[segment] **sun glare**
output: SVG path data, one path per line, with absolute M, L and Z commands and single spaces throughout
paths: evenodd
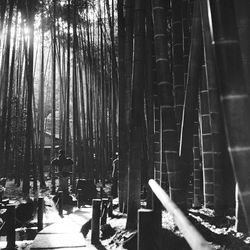
M 28 36 L 30 32 L 30 29 L 28 27 L 24 27 L 23 32 L 25 36 Z

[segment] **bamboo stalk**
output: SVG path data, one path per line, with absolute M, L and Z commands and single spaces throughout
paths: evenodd
M 186 207 L 186 203 L 185 192 L 183 188 L 183 180 L 182 180 L 184 172 L 178 161 L 178 150 L 176 126 L 174 110 L 173 108 L 174 102 L 172 90 L 172 85 L 170 73 L 170 64 L 168 56 L 167 36 L 166 31 L 167 29 L 165 19 L 165 13 L 166 11 L 164 1 L 152 1 L 153 18 L 154 28 L 154 36 L 155 48 L 156 62 L 157 78 L 160 109 L 160 122 L 162 137 L 162 152 L 163 150 L 162 158 L 165 168 L 161 170 L 163 180 L 162 184 L 166 187 L 166 171 L 168 175 L 170 195 L 176 203 L 180 205 L 185 211 Z
M 51 132 L 51 149 L 50 156 L 52 160 L 55 156 L 55 146 L 56 126 L 56 121 L 55 117 L 56 111 L 56 65 L 56 16 L 56 1 L 58 0 L 53 0 L 53 26 L 52 33 L 53 31 L 52 40 L 52 47 L 53 47 L 51 60 L 52 58 L 52 88 L 51 105 L 52 109 L 51 114 L 51 127 L 52 125 Z M 55 168 L 56 167 L 52 166 L 52 193 L 55 193 Z
M 241 57 L 238 33 L 236 25 L 235 16 L 234 4 L 232 0 L 211 1 L 210 3 L 211 17 L 210 30 L 216 54 L 217 64 L 220 76 L 220 99 L 222 107 L 227 140 L 228 149 L 233 167 L 235 176 L 239 187 L 239 194 L 245 216 L 248 229 L 248 233 L 250 233 L 250 188 L 249 183 L 250 139 L 250 133 L 249 129 L 250 125 L 250 118 L 248 114 L 249 105 L 249 98 L 247 94 L 247 86 L 244 74 Z
M 121 212 L 127 210 L 127 194 L 128 176 L 129 154 L 129 141 L 130 139 L 129 134 L 129 130 L 131 103 L 131 86 L 132 64 L 133 40 L 133 26 L 134 18 L 133 13 L 134 5 L 134 1 L 129 0 L 125 0 L 124 7 L 124 14 L 125 18 L 124 23 L 125 27 L 123 28 L 126 30 L 124 42 L 124 83 L 119 84 L 119 96 L 120 100 L 119 105 L 119 152 L 119 197 L 120 195 L 119 204 L 119 208 Z
M 185 188 L 183 189 L 187 189 L 188 181 L 191 172 L 193 168 L 193 143 L 194 123 L 195 111 L 197 106 L 198 100 L 198 86 L 200 78 L 201 72 L 202 48 L 202 41 L 201 24 L 199 8 L 199 2 L 195 0 L 194 6 L 192 23 L 191 40 L 190 52 L 189 56 L 188 71 L 187 82 L 185 88 L 185 95 L 183 111 L 179 152 L 180 161 L 183 165 L 186 176 L 183 184 Z
M 208 101 L 207 99 L 209 110 L 209 122 L 211 129 L 212 139 L 211 137 L 212 149 L 212 165 L 214 169 L 214 207 L 216 215 L 222 215 L 225 201 L 223 190 L 223 186 L 225 186 L 225 182 L 223 179 L 223 166 L 227 164 L 225 164 L 225 155 L 223 152 L 223 145 L 225 138 L 224 131 L 222 122 L 221 109 L 219 101 L 218 86 L 218 77 L 216 72 L 215 57 L 214 52 L 212 47 L 211 36 L 209 30 L 208 13 L 208 9 L 207 5 L 204 0 L 200 2 L 202 21 L 203 36 L 204 48 L 204 56 L 206 76 L 206 81 L 208 93 Z
M 45 141 L 44 128 L 44 79 L 45 81 L 44 72 L 44 0 L 42 2 L 42 12 L 41 16 L 42 28 L 42 35 L 41 54 L 41 60 L 40 83 L 39 112 L 40 122 L 40 133 L 39 152 L 39 173 L 40 187 L 45 187 L 44 172 L 43 174 L 44 168 L 44 145 Z
M 209 244 L 203 237 L 196 229 L 186 217 L 184 214 L 178 207 L 169 197 L 165 191 L 161 188 L 157 182 L 150 178 L 149 183 L 149 184 L 154 193 L 160 201 L 164 207 L 166 209 L 171 213 L 173 217 L 175 222 L 184 236 L 186 240 L 192 249 L 194 250 L 213 249 Z
M 145 73 L 144 69 L 145 51 L 145 11 L 144 0 L 138 0 L 135 2 L 134 17 L 134 52 L 133 61 L 132 94 L 130 130 L 130 147 L 129 151 L 130 157 L 129 161 L 128 188 L 128 212 L 126 228 L 129 229 L 135 229 L 137 225 L 137 211 L 140 207 L 141 180 L 142 162 L 141 158 L 144 156 L 138 157 L 143 151 L 143 147 L 142 143 L 143 139 L 144 115 L 144 91 L 145 87 L 144 85 Z
M 247 90 L 249 94 L 250 92 L 250 73 L 249 69 L 250 63 L 250 39 L 249 41 L 250 32 L 249 34 L 250 28 L 250 19 L 249 14 L 250 6 L 249 1 L 245 0 L 240 0 L 242 1 L 234 1 L 235 8 L 236 20 L 239 36 L 240 47 L 241 51 L 241 55 L 244 71 L 244 73 L 246 78 Z M 240 198 L 236 191 L 236 216 L 237 220 L 236 225 L 236 230 L 242 232 L 246 232 L 247 230 L 246 224 L 243 211 L 241 201 L 240 203 Z M 238 190 L 237 186 L 235 190 Z
M 194 128 L 193 143 L 193 159 L 194 163 L 193 178 L 194 186 L 193 195 L 194 193 L 193 206 L 196 207 L 200 207 L 202 203 L 203 205 L 202 185 L 202 173 L 200 155 L 200 144 L 199 139 L 200 141 L 199 134 L 200 136 L 199 129 L 198 108 L 197 108 L 195 112 Z
M 27 85 L 27 113 L 26 130 L 25 134 L 26 138 L 25 149 L 24 170 L 23 187 L 23 190 L 22 188 L 24 194 L 29 194 L 30 184 L 29 176 L 30 172 L 31 150 L 31 149 L 33 133 L 33 118 L 32 99 L 34 83 L 33 74 L 33 60 L 34 38 L 34 20 L 35 12 L 34 14 L 35 8 L 35 2 L 34 2 L 29 6 L 27 15 L 29 16 L 28 23 L 30 29 L 29 44 L 28 52 L 26 57 L 27 65 L 26 63 Z
M 146 3 L 146 51 L 147 55 L 146 70 L 146 81 L 145 92 L 146 114 L 146 129 L 147 137 L 146 135 L 147 145 L 147 153 L 148 157 L 147 162 L 147 180 L 154 177 L 154 164 L 153 160 L 154 152 L 154 115 L 153 108 L 154 110 L 153 89 L 153 76 L 154 78 L 153 70 L 155 69 L 155 65 L 153 56 L 154 52 L 153 41 L 153 29 L 152 10 L 151 1 L 147 0 Z M 153 208 L 153 195 L 147 184 L 146 184 L 147 192 L 147 208 Z
M 183 41 L 182 36 L 183 32 L 182 21 L 182 0 L 176 0 L 172 2 L 172 54 L 173 66 L 172 70 L 173 80 L 174 102 L 175 113 L 176 121 L 177 132 L 178 138 L 180 137 L 181 125 L 183 108 L 184 98 L 184 76 L 183 53 Z
M 208 95 L 208 91 L 206 83 L 206 79 L 205 64 L 203 64 L 202 69 L 202 76 L 200 90 L 200 116 L 201 138 L 202 156 L 203 172 L 203 176 L 204 198 L 204 203 L 205 207 L 210 208 L 214 208 L 214 201 L 215 197 L 214 188 L 214 159 L 212 143 L 212 136 L 210 118 L 208 99 L 209 99 Z

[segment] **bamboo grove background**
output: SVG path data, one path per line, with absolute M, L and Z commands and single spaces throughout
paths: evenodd
M 153 207 L 152 196 L 147 185 L 147 180 L 154 177 L 184 211 L 191 207 L 203 207 L 212 209 L 216 217 L 224 216 L 232 210 L 237 214 L 236 230 L 247 232 L 250 224 L 249 147 L 250 140 L 249 100 L 249 28 L 250 22 L 248 12 L 250 4 L 247 0 L 236 1 L 230 0 L 211 1 L 205 0 L 95 0 L 82 1 L 74 0 L 1 0 L 0 5 L 0 55 L 0 128 L 0 168 L 1 176 L 15 177 L 17 186 L 23 180 L 23 193 L 29 193 L 31 172 L 33 176 L 33 189 L 45 187 L 44 172 L 44 132 L 51 132 L 51 160 L 56 154 L 56 137 L 60 137 L 60 145 L 74 161 L 73 179 L 82 177 L 104 181 L 109 178 L 115 153 L 119 151 L 119 203 L 121 211 L 128 213 L 127 228 L 135 228 L 137 211 L 140 206 L 141 192 L 144 186 L 147 191 L 147 207 Z

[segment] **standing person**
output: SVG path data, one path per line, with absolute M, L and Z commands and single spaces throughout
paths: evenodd
M 114 197 L 112 198 L 116 198 L 118 195 L 118 179 L 119 163 L 119 157 L 117 152 L 116 154 L 116 158 L 113 160 L 112 165 L 112 178 L 111 195 Z
M 59 186 L 58 191 L 63 191 L 65 195 L 69 193 L 68 186 L 68 179 L 70 176 L 72 172 L 73 159 L 72 161 L 72 159 L 68 157 L 66 159 L 64 150 L 59 150 L 59 156 L 56 158 L 52 160 L 51 164 L 58 167 L 58 172 L 57 174 L 59 178 Z

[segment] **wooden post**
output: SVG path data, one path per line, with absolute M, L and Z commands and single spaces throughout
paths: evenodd
M 53 164 L 51 167 L 51 173 L 52 187 L 52 194 L 55 194 L 56 187 L 55 184 L 55 167 Z
M 44 202 L 44 198 L 40 197 L 38 199 L 38 216 L 37 214 L 38 220 L 38 231 L 41 231 L 43 228 L 43 218 Z
M 161 235 L 162 225 L 162 207 L 161 203 L 154 193 L 152 193 L 152 200 L 153 212 L 154 222 L 152 225 L 154 233 L 155 243 L 156 245 L 157 243 L 156 249 L 162 249 L 162 239 Z
M 83 192 L 82 189 L 77 189 L 77 207 L 80 208 L 82 204 L 82 199 L 83 201 L 82 196 Z
M 102 210 L 101 221 L 101 225 L 103 225 L 107 223 L 107 212 L 108 202 L 108 198 L 103 198 L 102 201 Z
M 0 189 L 0 203 L 2 203 L 2 199 L 4 192 L 3 188 L 1 191 Z
M 59 191 L 58 194 L 59 199 L 58 204 L 59 215 L 62 216 L 63 216 L 63 191 Z
M 137 246 L 137 250 L 150 250 L 154 249 L 154 241 L 153 237 L 154 233 L 154 227 L 152 226 L 154 222 L 154 215 L 153 210 L 149 209 L 139 209 L 138 212 L 138 229 Z
M 109 200 L 108 205 L 108 216 L 111 217 L 113 216 L 113 197 L 111 196 L 109 196 L 108 199 Z
M 7 205 L 7 218 L 6 222 L 7 226 L 7 244 L 6 249 L 11 250 L 12 250 L 16 249 L 15 242 L 16 235 L 15 234 L 15 222 L 16 218 L 15 205 Z
M 100 222 L 100 213 L 101 199 L 93 199 L 92 202 L 92 212 L 91 229 L 91 244 L 97 244 L 99 241 Z

